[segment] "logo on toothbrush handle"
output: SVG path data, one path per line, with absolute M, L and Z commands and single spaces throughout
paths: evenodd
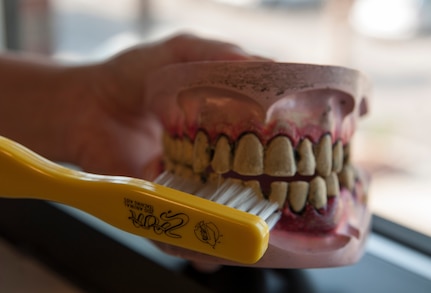
M 163 212 L 158 216 L 151 214 L 146 214 L 134 211 L 135 210 L 130 210 L 130 215 L 128 219 L 132 221 L 133 225 L 138 228 L 148 229 L 152 229 L 155 234 L 159 235 L 163 234 L 169 237 L 176 238 L 182 238 L 182 235 L 177 233 L 177 229 L 178 230 L 188 224 L 189 218 L 186 214 L 182 213 L 172 213 L 171 211 Z
M 165 235 L 172 238 L 182 238 L 182 235 L 178 233 L 180 228 L 186 226 L 189 221 L 189 216 L 184 213 L 175 213 L 170 210 L 162 212 L 158 215 L 154 213 L 154 207 L 151 205 L 144 204 L 134 201 L 125 198 L 125 204 L 129 209 L 130 215 L 128 218 L 133 224 L 135 227 L 149 230 L 153 230 L 154 233 L 158 235 L 164 234 Z
M 219 231 L 219 230 L 215 224 L 211 222 L 207 222 L 201 221 L 195 225 L 194 231 L 195 235 L 200 241 L 209 245 L 213 248 L 215 249 L 216 245 L 221 242 L 219 241 L 222 236 Z

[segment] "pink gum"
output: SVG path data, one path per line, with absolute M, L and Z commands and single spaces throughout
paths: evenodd
M 296 144 L 300 138 L 307 136 L 316 142 L 323 133 L 331 133 L 334 140 L 341 139 L 347 143 L 356 128 L 356 119 L 367 112 L 367 99 L 369 88 L 366 79 L 360 72 L 343 67 L 288 63 L 262 62 L 252 62 L 202 62 L 172 65 L 155 72 L 146 85 L 148 101 L 147 108 L 161 118 L 166 129 L 173 135 L 179 136 L 186 135 L 193 139 L 198 129 L 204 129 L 213 141 L 221 132 L 235 141 L 243 132 L 255 132 L 264 143 L 276 135 L 280 134 L 287 135 Z M 328 108 L 332 111 L 329 118 L 330 122 L 321 120 Z
M 370 226 L 371 215 L 368 209 L 361 205 L 356 206 L 356 217 L 352 218 L 345 215 L 335 230 L 329 233 L 317 234 L 311 234 L 296 232 L 289 232 L 277 230 L 271 231 L 268 249 L 262 258 L 256 263 L 252 265 L 245 265 L 198 253 L 189 250 L 160 243 L 155 243 L 159 248 L 166 253 L 200 263 L 204 263 L 216 265 L 248 266 L 270 268 L 314 268 L 333 267 L 350 265 L 358 261 L 363 254 L 366 241 Z

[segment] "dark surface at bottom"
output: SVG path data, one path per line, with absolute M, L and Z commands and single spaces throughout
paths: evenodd
M 18 248 L 33 255 L 70 280 L 79 287 L 88 292 L 249 292 L 332 292 L 431 292 L 431 281 L 423 277 L 387 262 L 373 255 L 366 254 L 360 262 L 352 266 L 339 268 L 298 270 L 292 269 L 267 269 L 232 267 L 224 267 L 214 273 L 208 274 L 198 272 L 188 265 L 179 266 L 170 270 L 134 251 L 47 203 L 41 201 L 0 199 L 0 236 Z

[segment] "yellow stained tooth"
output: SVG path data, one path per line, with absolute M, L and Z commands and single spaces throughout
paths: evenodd
M 301 212 L 305 206 L 305 205 L 307 198 L 308 193 L 309 185 L 307 182 L 301 181 L 297 181 L 289 183 L 288 192 L 288 201 L 292 210 L 297 213 Z
M 326 206 L 327 202 L 327 192 L 325 180 L 319 176 L 312 179 L 310 183 L 309 188 L 309 197 L 308 199 L 311 204 L 317 209 L 323 208 Z
M 261 175 L 263 172 L 263 147 L 259 139 L 255 135 L 251 134 L 245 134 L 239 141 L 236 148 L 234 157 L 233 162 L 233 170 L 238 173 L 242 175 L 246 175 L 250 176 L 257 175 Z
M 184 137 L 183 141 L 182 150 L 183 159 L 184 163 L 190 166 L 192 166 L 193 162 L 193 145 L 189 138 L 185 137 Z
M 221 174 L 228 172 L 231 168 L 232 160 L 231 145 L 230 147 L 229 141 L 225 136 L 221 136 L 218 140 L 216 144 L 215 149 L 214 156 L 212 160 L 211 165 L 213 169 L 216 173 Z
M 179 176 L 183 178 L 190 179 L 194 178 L 194 174 L 192 169 L 190 168 L 180 164 L 176 164 L 174 168 L 175 169 L 174 173 Z
M 339 177 L 339 181 L 341 186 L 345 186 L 349 191 L 353 191 L 355 183 L 355 173 L 352 166 L 350 165 L 344 165 L 343 169 L 342 170 L 338 176 Z
M 209 182 L 216 183 L 214 184 L 221 185 L 225 180 L 225 178 L 219 174 L 215 173 L 210 173 L 207 180 Z
M 339 195 L 339 191 L 340 191 L 338 178 L 334 171 L 329 176 L 325 178 L 327 192 L 327 196 L 330 197 L 338 197 Z
M 162 141 L 164 150 L 165 157 L 166 156 L 171 159 L 172 159 L 172 146 L 173 148 L 171 141 L 173 140 L 167 132 L 164 132 L 162 137 Z
M 343 164 L 345 165 L 349 163 L 350 163 L 350 157 L 351 149 L 350 144 L 345 144 L 347 145 L 343 146 Z
M 332 142 L 331 137 L 329 134 L 325 134 L 320 140 L 316 147 L 316 169 L 319 175 L 325 177 L 329 175 L 331 171 L 332 167 Z
M 271 192 L 269 196 L 269 200 L 272 202 L 276 202 L 278 205 L 280 209 L 282 209 L 286 200 L 288 188 L 288 183 L 286 182 L 280 181 L 276 181 L 271 183 Z
M 296 168 L 294 154 L 292 146 L 290 141 L 287 137 L 283 136 L 278 136 L 271 141 L 267 148 L 265 152 L 264 163 L 264 173 L 273 176 L 293 176 L 296 172 Z
M 264 198 L 264 195 L 262 193 L 259 181 L 255 180 L 251 180 L 243 182 L 244 186 L 249 187 L 255 192 L 255 194 L 261 198 Z
M 334 144 L 333 149 L 333 153 L 332 170 L 337 173 L 338 173 L 342 170 L 343 164 L 343 156 L 344 158 L 343 150 L 343 146 L 341 141 L 339 140 Z
M 173 141 L 172 155 L 172 159 L 177 162 L 183 162 L 183 144 L 182 139 L 178 138 L 175 138 Z
M 231 180 L 229 181 L 233 184 L 241 185 L 244 186 L 243 182 L 244 183 L 241 179 L 235 178 L 230 178 L 227 180 Z
M 164 164 L 164 168 L 165 170 L 173 172 L 175 169 L 175 164 L 171 161 L 169 157 L 165 156 L 163 159 Z
M 204 171 L 209 166 L 210 162 L 210 151 L 209 140 L 207 136 L 204 132 L 200 131 L 196 135 L 193 147 L 193 171 L 197 173 L 200 173 Z
M 297 150 L 299 154 L 299 159 L 297 163 L 297 170 L 299 174 L 304 175 L 312 175 L 315 173 L 316 163 L 313 152 L 312 148 L 312 144 L 310 140 L 306 138 L 305 139 L 301 141 L 297 149 Z

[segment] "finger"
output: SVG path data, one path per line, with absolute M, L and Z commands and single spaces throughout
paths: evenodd
M 250 54 L 238 46 L 230 43 L 216 40 L 205 39 L 192 35 L 186 34 L 182 34 L 172 38 L 165 43 L 173 59 L 173 63 L 182 62 L 205 61 L 220 61 L 224 60 L 241 61 L 249 60 L 264 61 L 268 61 L 269 59 Z

